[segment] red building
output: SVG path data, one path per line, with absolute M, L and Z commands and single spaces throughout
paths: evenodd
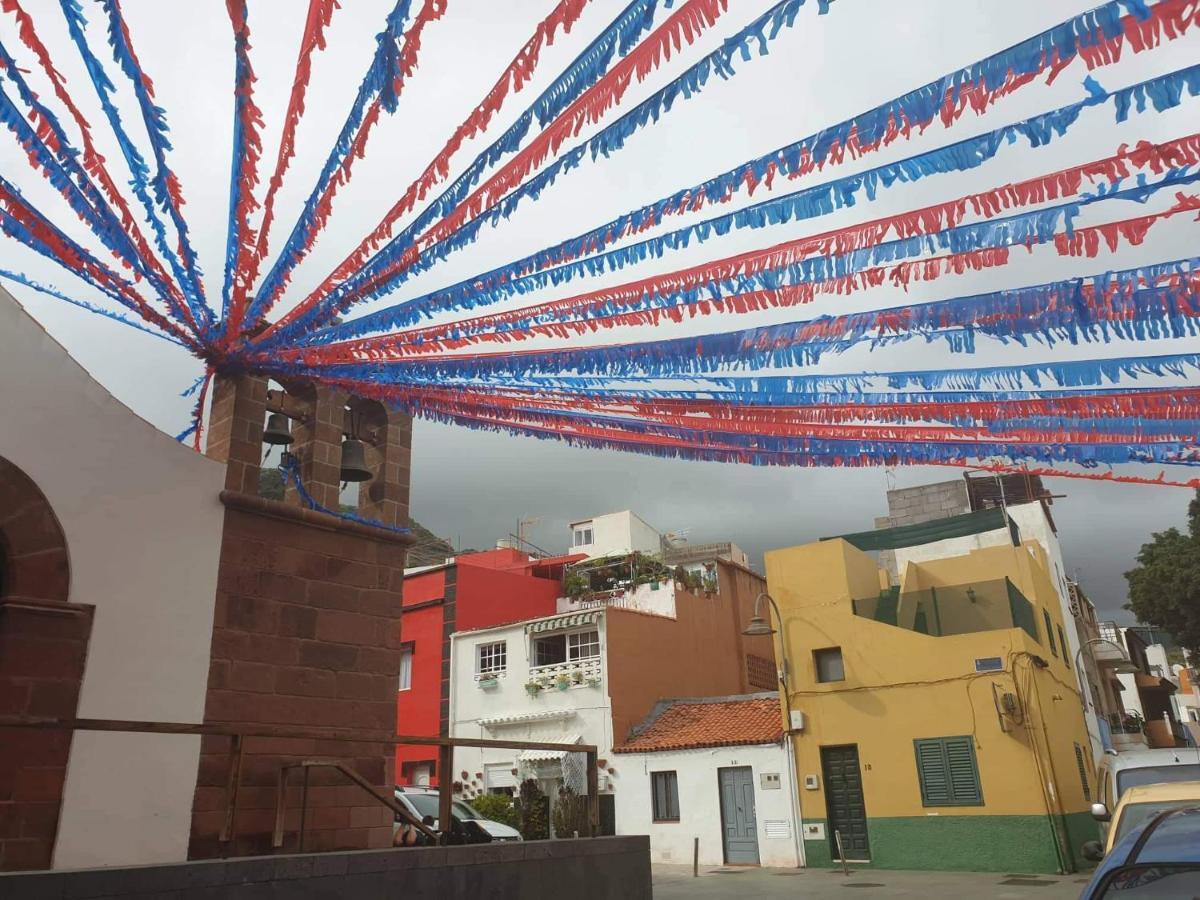
M 461 555 L 444 564 L 409 571 L 404 578 L 401 629 L 402 640 L 396 727 L 400 734 L 442 736 L 449 734 L 449 657 L 450 635 L 457 631 L 476 629 L 553 614 L 562 591 L 563 567 L 585 557 L 578 555 L 538 559 L 511 548 Z M 399 784 L 437 784 L 436 747 L 396 746 L 396 777 Z

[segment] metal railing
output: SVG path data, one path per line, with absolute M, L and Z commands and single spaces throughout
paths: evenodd
M 230 743 L 226 772 L 226 810 L 219 836 L 221 844 L 230 845 L 236 836 L 236 816 L 243 758 L 247 741 L 254 738 L 319 740 L 391 745 L 437 746 L 438 751 L 440 839 L 445 843 L 452 823 L 453 779 L 453 754 L 456 747 L 515 750 L 545 750 L 586 755 L 586 782 L 590 836 L 599 834 L 598 750 L 595 745 L 548 742 L 402 735 L 319 727 L 301 728 L 260 724 L 219 723 L 189 723 L 81 718 L 61 719 L 20 716 L 0 716 L 0 728 L 183 735 L 229 737 Z M 286 786 L 285 771 L 292 768 L 333 767 L 372 795 L 376 801 L 396 810 L 397 802 L 382 795 L 368 782 L 340 761 L 329 759 L 302 760 L 295 762 L 285 762 L 280 773 L 278 804 L 282 804 Z M 282 819 L 277 818 L 275 837 L 280 836 L 276 847 L 281 846 Z

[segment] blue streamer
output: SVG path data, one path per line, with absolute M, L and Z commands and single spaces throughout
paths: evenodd
M 356 133 L 361 125 L 369 105 L 377 96 L 388 113 L 394 112 L 398 99 L 392 87 L 395 80 L 403 77 L 398 64 L 397 42 L 405 38 L 403 27 L 409 16 L 411 0 L 398 0 L 386 19 L 384 30 L 377 35 L 377 49 L 340 132 L 290 234 L 274 264 L 263 280 L 257 294 L 247 306 L 246 323 L 252 323 L 265 313 L 276 296 L 285 286 L 291 272 L 303 257 L 303 248 L 312 237 L 316 224 L 316 209 L 318 201 L 353 145 Z
M 692 187 L 683 190 L 620 218 L 621 227 L 609 236 L 627 233 L 626 229 L 640 230 L 646 221 L 659 222 L 665 213 L 677 210 L 702 192 L 704 196 L 732 197 L 750 180 L 758 184 L 772 168 L 785 175 L 799 170 L 806 156 L 823 165 L 830 151 L 854 134 L 862 145 L 872 145 L 885 134 L 891 122 L 900 122 L 921 130 L 943 109 L 947 96 L 956 106 L 963 88 L 979 83 L 990 91 L 1000 88 L 1007 78 L 1040 71 L 1046 59 L 1058 58 L 1063 64 L 1075 58 L 1079 50 L 1120 36 L 1123 0 L 1113 0 L 998 53 L 952 73 L 868 111 Z M 561 172 L 577 166 L 586 154 L 606 156 L 621 146 L 629 135 L 647 122 L 659 120 L 664 104 L 653 105 L 660 92 L 584 143 L 563 155 L 546 170 L 508 196 L 490 216 L 477 219 L 434 248 L 436 260 L 473 239 L 485 219 L 492 222 L 509 215 L 523 196 L 537 197 Z M 416 271 L 409 268 L 362 298 L 369 299 L 402 283 Z M 376 270 L 372 260 L 370 272 L 360 273 L 345 283 L 337 298 L 356 287 Z M 408 248 L 395 243 L 408 234 L 407 230 L 382 252 L 395 257 Z M 1142 19 L 1149 15 L 1149 10 L 1134 7 L 1130 12 Z M 280 328 L 273 337 L 282 340 L 286 330 Z M 290 338 L 295 328 L 286 329 Z
M 182 342 L 173 337 L 152 329 L 138 321 L 132 320 L 116 312 L 102 308 L 91 303 L 73 298 L 52 287 L 39 282 L 22 273 L 0 269 L 0 279 L 6 279 L 82 309 L 105 317 L 176 345 L 183 346 Z
M 136 185 L 139 175 L 147 176 L 159 207 L 170 217 L 177 234 L 182 261 L 181 269 L 176 274 L 193 315 L 202 330 L 213 325 L 214 316 L 206 301 L 198 262 L 191 244 L 187 224 L 174 199 L 171 184 L 176 180 L 166 161 L 166 151 L 171 149 L 164 110 L 154 103 L 145 84 L 145 76 L 124 36 L 122 16 L 117 0 L 99 0 L 107 16 L 108 40 L 116 63 L 130 81 L 144 121 L 155 163 L 155 171 L 151 174 L 143 161 L 141 172 L 130 162 Z M 77 0 L 60 0 L 74 40 L 85 57 L 92 56 L 82 29 L 86 23 Z M 88 68 L 114 130 L 120 130 L 119 117 L 111 103 L 103 101 L 114 88 L 97 64 L 95 70 L 89 63 Z M 155 226 L 156 215 L 150 223 Z
M 699 95 L 713 73 L 725 81 L 735 75 L 734 58 L 740 55 L 745 62 L 752 59 L 751 47 L 757 44 L 759 57 L 768 54 L 768 44 L 786 27 L 791 27 L 805 0 L 782 0 L 687 70 L 588 141 L 572 150 L 551 165 L 544 173 L 558 172 L 563 159 L 580 159 L 588 146 L 592 147 L 592 159 L 601 154 L 607 156 L 621 148 L 629 135 L 648 124 L 656 123 L 680 102 Z M 341 284 L 315 308 L 275 333 L 276 340 L 307 330 L 365 298 L 344 299 L 397 259 L 411 247 L 424 229 L 452 212 L 466 196 L 483 171 L 473 165 L 464 176 L 457 180 L 356 273 Z M 466 243 L 452 237 L 438 243 L 429 253 L 439 260 Z M 530 190 L 527 182 L 505 198 L 514 207 L 520 197 L 529 196 L 536 198 L 540 190 Z M 388 281 L 394 286 L 409 277 L 401 273 Z
M 658 0 L 633 0 L 522 113 L 506 131 L 481 153 L 445 191 L 422 212 L 416 221 L 429 223 L 434 217 L 433 209 L 450 202 L 449 198 L 462 198 L 477 184 L 483 173 L 506 155 L 517 152 L 535 119 L 543 128 L 555 118 L 608 71 L 617 52 L 622 58 L 639 42 L 643 34 L 652 26 Z M 271 278 L 271 272 L 259 292 L 259 296 L 268 297 L 279 287 L 277 281 Z M 250 309 L 256 315 L 262 315 L 261 305 Z
M 151 195 L 150 170 L 141 154 L 131 140 L 120 117 L 113 99 L 115 87 L 105 72 L 103 65 L 88 45 L 84 29 L 87 21 L 77 0 L 60 0 L 69 33 L 78 50 L 132 178 L 130 184 L 145 213 L 145 221 L 150 226 L 156 247 L 172 270 L 190 311 L 198 324 L 204 321 L 199 309 L 202 305 L 193 291 L 182 263 L 168 240 L 164 224 L 158 215 Z
M 1051 463 L 1074 463 L 1089 467 L 1135 462 L 1142 463 L 1174 464 L 1196 447 L 1192 442 L 1166 442 L 1150 445 L 1150 449 L 1138 444 L 1025 444 L 1014 442 L 977 443 L 961 442 L 918 442 L 773 438 L 768 436 L 735 434 L 729 442 L 733 447 L 703 446 L 704 439 L 716 433 L 725 441 L 727 435 L 706 431 L 677 431 L 677 438 L 697 440 L 698 446 L 651 445 L 630 440 L 584 436 L 566 431 L 540 429 L 519 423 L 480 419 L 417 407 L 413 413 L 427 419 L 473 428 L 558 440 L 572 446 L 627 451 L 668 458 L 747 463 L 757 465 L 821 466 L 914 465 L 1000 458 L 1015 462 L 1030 459 Z M 630 434 L 646 434 L 647 428 L 629 428 Z
M 610 316 L 691 306 L 705 299 L 720 300 L 725 296 L 825 281 L 850 276 L 876 266 L 918 258 L 928 252 L 947 251 L 953 254 L 985 249 L 1038 244 L 1051 241 L 1062 228 L 1069 237 L 1080 208 L 1116 198 L 1141 202 L 1159 190 L 1200 181 L 1200 173 L 1182 169 L 1169 171 L 1155 182 L 1144 180 L 1137 187 L 1097 192 L 1064 204 L 982 222 L 945 229 L 930 234 L 892 240 L 838 255 L 814 256 L 734 278 L 709 278 L 699 285 L 662 292 L 646 291 L 635 297 L 619 297 L 588 303 L 592 310 L 585 315 L 576 310 L 532 307 L 518 319 L 493 326 L 466 321 L 447 326 L 446 340 L 459 340 L 483 333 L 518 333 L 535 325 L 596 320 Z
M 626 378 L 645 377 L 678 377 L 726 371 L 815 365 L 828 353 L 841 353 L 867 340 L 874 347 L 908 341 L 915 337 L 944 338 L 953 352 L 974 353 L 976 333 L 1025 345 L 1028 337 L 1040 338 L 1053 347 L 1057 338 L 1071 342 L 1175 338 L 1200 335 L 1200 296 L 1192 281 L 1200 271 L 1200 257 L 1196 257 L 1030 286 L 949 299 L 720 333 L 627 344 L 467 356 L 408 357 L 386 361 L 407 375 L 417 373 L 424 378 L 522 377 L 559 372 Z M 1111 319 L 1093 320 L 1084 301 L 1083 288 L 1090 285 L 1098 298 L 1113 290 Z M 836 320 L 841 324 L 838 333 L 817 339 L 802 336 L 813 327 Z M 903 330 L 884 331 L 881 320 L 903 317 Z M 1181 277 L 1179 285 L 1139 288 L 1171 276 Z M 331 363 L 322 370 L 337 378 L 344 364 Z
M 320 504 L 307 492 L 300 475 L 298 464 L 294 459 L 283 459 L 279 465 L 279 469 L 284 478 L 285 486 L 289 483 L 293 483 L 302 501 L 311 509 L 342 519 L 397 533 L 406 534 L 411 532 L 410 528 L 401 527 L 390 525 L 380 521 L 363 517 L 353 513 L 332 510 Z M 185 436 L 191 432 L 184 432 Z

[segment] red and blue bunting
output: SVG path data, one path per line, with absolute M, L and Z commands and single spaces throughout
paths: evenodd
M 338 0 L 307 0 L 285 108 L 259 110 L 253 36 L 266 26 L 257 0 L 225 0 L 230 53 L 214 65 L 228 81 L 232 130 L 220 287 L 207 289 L 168 124 L 120 0 L 59 0 L 56 9 L 0 0 L 0 17 L 17 39 L 0 45 L 0 127 L 30 170 L 0 172 L 0 234 L 78 281 L 68 289 L 5 262 L 0 279 L 174 343 L 203 361 L 204 373 L 188 391 L 194 420 L 178 437 L 199 449 L 212 376 L 242 372 L 328 384 L 440 423 L 670 458 L 787 466 L 937 465 L 1138 483 L 1200 487 L 1200 255 L 1195 251 L 1200 200 L 1200 67 L 1172 48 L 1198 46 L 1200 6 L 1195 0 L 1111 0 L 845 119 L 798 126 L 786 144 L 701 178 L 614 215 L 579 209 L 575 226 L 461 276 L 471 246 L 523 216 L 580 170 L 622 166 L 643 136 L 663 132 L 760 63 L 818 38 L 829 17 L 861 15 L 849 1 L 764 0 L 750 16 L 730 0 L 631 0 L 613 17 L 594 15 L 591 0 L 557 0 L 426 162 L 395 181 L 377 224 L 337 243 L 335 256 L 318 253 L 362 160 L 387 150 L 387 123 L 400 119 L 439 29 L 451 28 L 454 0 L 394 0 L 348 104 L 309 171 L 295 163 L 302 134 L 312 141 L 310 81 L 339 16 Z M 46 41 L 51 28 L 67 36 L 82 83 L 72 83 Z M 560 72 L 546 71 L 551 47 L 571 39 L 580 48 Z M 113 156 L 104 158 L 90 109 L 102 111 Z M 299 208 L 284 213 L 284 187 L 302 176 Z M 270 120 L 279 122 L 278 145 L 264 146 Z

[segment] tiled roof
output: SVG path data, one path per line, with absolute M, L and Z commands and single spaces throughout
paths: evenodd
M 634 729 L 628 739 L 622 746 L 614 748 L 614 753 L 650 752 L 721 746 L 779 743 L 783 736 L 783 724 L 779 700 L 776 692 L 725 697 L 667 700 L 659 702 L 646 720 Z

